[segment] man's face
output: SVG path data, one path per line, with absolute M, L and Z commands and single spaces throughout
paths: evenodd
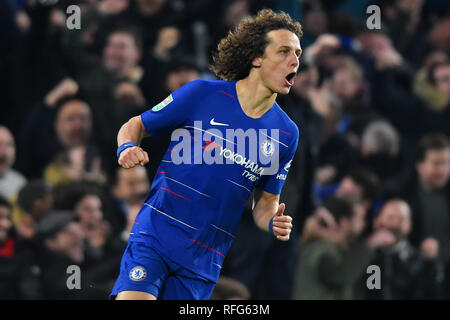
M 91 114 L 88 106 L 83 102 L 74 100 L 68 102 L 63 106 L 61 107 L 56 120 L 56 132 L 61 143 L 66 147 L 74 147 L 86 144 L 91 132 Z
M 0 126 L 0 176 L 6 172 L 10 168 L 11 168 L 15 160 L 15 144 L 14 139 L 10 131 L 6 127 Z
M 195 70 L 191 69 L 183 69 L 178 71 L 169 73 L 166 80 L 166 86 L 169 91 L 172 92 L 177 90 L 189 82 L 193 81 L 199 78 L 200 77 L 199 73 Z
M 314 35 L 318 35 L 322 34 L 326 32 L 328 19 L 326 14 L 323 10 L 317 9 L 313 9 L 315 10 L 310 10 L 305 16 L 302 24 L 303 24 L 305 30 Z
M 444 149 L 440 150 L 429 150 L 426 154 L 425 159 L 416 166 L 420 177 L 425 184 L 429 187 L 433 189 L 438 189 L 444 187 L 447 183 L 450 177 L 450 149 Z
M 75 262 L 81 263 L 84 259 L 84 239 L 85 237 L 80 224 L 76 222 L 70 222 L 65 228 L 55 235 L 55 238 L 51 240 L 52 245 L 51 246 L 53 251 L 59 252 L 65 255 L 71 259 Z
M 340 68 L 334 72 L 332 79 L 332 89 L 333 93 L 337 95 L 341 101 L 345 104 L 349 101 L 356 95 L 362 85 L 357 81 L 353 77 L 350 71 L 344 68 Z
M 95 195 L 87 195 L 81 199 L 78 203 L 75 208 L 76 213 L 77 213 L 81 220 L 81 224 L 87 228 L 92 227 L 96 227 L 103 217 L 102 209 L 102 205 L 101 201 L 99 197 Z
M 407 236 L 410 231 L 411 227 L 410 211 L 408 205 L 402 201 L 393 200 L 386 203 L 382 208 L 378 216 L 374 222 L 374 230 L 382 229 L 386 229 L 394 234 L 397 239 L 397 241 Z
M 436 86 L 438 90 L 444 94 L 447 98 L 448 99 L 450 99 L 450 64 L 446 64 L 439 67 L 434 71 L 434 78 L 436 82 Z
M 302 52 L 298 37 L 293 33 L 287 30 L 281 29 L 270 31 L 267 35 L 269 42 L 265 50 L 264 56 L 257 58 L 253 61 L 253 65 L 260 69 L 260 75 L 264 85 L 274 93 L 287 94 L 289 93 L 290 89 L 294 84 L 294 80 L 299 64 L 299 58 Z
M 140 53 L 137 47 L 133 36 L 127 33 L 123 32 L 116 32 L 111 34 L 108 38 L 108 40 L 103 53 L 103 59 L 105 67 L 110 71 L 116 74 L 121 75 L 123 73 L 136 66 L 140 58 Z
M 341 181 L 338 188 L 336 192 L 336 196 L 340 198 L 344 198 L 353 203 L 358 203 L 362 201 L 362 194 L 363 192 L 361 186 L 355 183 L 355 182 L 352 178 L 348 177 L 344 177 Z
M 145 168 L 141 166 L 137 166 L 130 169 L 126 169 L 120 168 L 118 175 L 118 181 L 115 189 L 115 193 L 116 197 L 125 201 L 129 204 L 136 204 L 142 202 L 147 194 L 150 188 L 148 177 Z
M 7 238 L 10 230 L 12 226 L 11 217 L 11 210 L 7 207 L 4 206 L 0 206 L 0 244 L 4 242 Z

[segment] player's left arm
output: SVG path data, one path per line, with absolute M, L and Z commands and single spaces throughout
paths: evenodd
M 275 174 L 263 176 L 256 186 L 253 199 L 253 215 L 256 225 L 262 230 L 271 232 L 276 236 L 278 240 L 285 241 L 289 240 L 292 227 L 292 218 L 288 215 L 284 215 L 285 207 L 285 203 L 279 203 L 281 190 L 283 186 L 298 145 L 298 129 L 296 125 L 292 123 L 291 130 L 291 142 L 287 148 L 283 150 L 280 154 L 278 170 Z
M 269 225 L 272 218 L 272 222 L 273 234 L 281 241 L 288 241 L 289 239 L 292 228 L 292 216 L 284 215 L 285 207 L 284 203 L 279 204 L 280 195 L 267 192 L 260 189 L 255 189 L 255 193 L 253 201 L 253 217 L 256 225 L 261 229 L 265 231 L 269 231 Z

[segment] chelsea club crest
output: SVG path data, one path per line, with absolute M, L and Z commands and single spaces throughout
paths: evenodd
M 267 157 L 272 156 L 275 150 L 275 146 L 273 142 L 271 140 L 267 140 L 261 143 L 261 150 L 263 154 Z
M 147 273 L 144 267 L 140 266 L 136 266 L 131 270 L 129 274 L 129 278 L 133 281 L 141 281 L 145 279 L 147 275 Z

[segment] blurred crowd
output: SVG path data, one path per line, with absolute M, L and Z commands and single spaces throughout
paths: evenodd
M 294 230 L 290 241 L 284 244 L 255 226 L 249 206 L 245 209 L 236 238 L 223 266 L 222 276 L 213 292 L 212 299 L 449 299 L 450 293 L 450 3 L 443 0 L 29 0 L 2 0 L 0 8 L 0 299 L 106 299 L 119 272 L 120 260 L 135 218 L 148 192 L 159 162 L 167 148 L 170 137 L 149 137 L 141 144 L 150 156 L 150 165 L 126 170 L 118 167 L 115 153 L 118 128 L 131 117 L 142 113 L 188 82 L 199 78 L 216 79 L 208 67 L 219 40 L 242 19 L 265 7 L 285 11 L 302 23 L 303 30 L 301 63 L 295 83 L 289 95 L 277 97 L 278 103 L 298 126 L 300 131 L 299 145 L 281 196 L 288 214 L 294 217 Z M 66 28 L 67 7 L 76 4 L 81 10 L 80 30 Z M 366 7 L 374 4 L 380 8 L 381 29 L 368 29 Z M 78 265 L 81 271 L 81 289 L 67 289 L 69 265 Z M 369 266 L 379 266 L 379 278 L 369 285 L 373 278 Z

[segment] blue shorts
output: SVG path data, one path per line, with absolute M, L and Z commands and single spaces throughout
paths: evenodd
M 129 241 L 122 258 L 120 272 L 109 299 L 115 299 L 118 293 L 124 291 L 138 291 L 150 293 L 160 300 L 208 300 L 215 285 L 215 283 L 200 276 L 175 263 L 164 257 L 151 247 L 144 243 L 132 241 Z

